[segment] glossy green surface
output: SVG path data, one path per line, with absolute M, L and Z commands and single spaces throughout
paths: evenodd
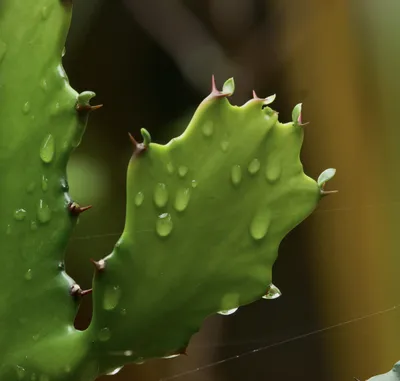
M 86 332 L 78 332 L 72 327 L 79 301 L 70 294 L 74 282 L 63 271 L 64 251 L 80 210 L 76 205 L 71 208 L 65 169 L 69 155 L 82 138 L 93 92 L 85 92 L 79 95 L 70 87 L 61 64 L 61 57 L 72 10 L 70 0 L 0 0 L 0 173 L 1 177 L 0 248 L 0 380 L 90 381 L 129 362 L 140 362 L 148 358 L 173 356 L 184 351 L 193 333 L 197 332 L 204 318 L 219 311 L 227 315 L 238 307 L 263 297 L 270 299 L 280 296 L 279 290 L 272 285 L 272 268 L 282 238 L 314 209 L 321 196 L 322 187 L 304 174 L 299 157 L 303 136 L 300 104 L 295 107 L 292 123 L 280 124 L 276 113 L 268 106 L 275 98 L 260 99 L 256 97 L 241 107 L 231 106 L 227 98 L 234 90 L 233 79 L 226 81 L 222 93 L 215 89 L 200 105 L 185 133 L 165 146 L 150 143 L 150 134 L 142 130 L 144 144 L 137 144 L 128 169 L 127 219 L 125 229 L 112 254 L 99 264 L 94 283 L 94 317 Z
M 152 357 L 162 357 L 182 352 L 187 345 L 191 335 L 198 331 L 204 318 L 219 311 L 228 311 L 261 298 L 267 291 L 272 279 L 272 266 L 277 256 L 279 244 L 286 234 L 312 212 L 320 198 L 320 189 L 315 181 L 304 175 L 299 157 L 304 132 L 298 124 L 278 122 L 278 114 L 266 105 L 272 100 L 253 99 L 241 107 L 231 106 L 224 93 L 214 92 L 201 103 L 185 133 L 164 146 L 151 143 L 145 151 L 139 147 L 128 167 L 127 212 L 125 230 L 111 255 L 107 258 L 104 271 L 96 275 L 94 293 L 94 317 L 89 331 L 97 343 L 96 351 L 103 353 L 107 350 L 116 355 L 102 360 L 102 370 L 107 371 L 124 363 Z M 100 338 L 107 331 L 106 339 Z
M 86 349 L 87 343 L 81 342 L 81 334 L 75 331 L 73 323 L 78 304 L 69 293 L 73 281 L 63 272 L 63 258 L 68 239 L 76 220 L 67 211 L 68 198 L 65 170 L 68 157 L 81 138 L 86 120 L 84 115 L 79 116 L 75 108 L 78 94 L 70 87 L 65 73 L 61 65 L 61 57 L 71 15 L 71 6 L 55 0 L 0 0 L 0 174 L 1 178 L 0 203 L 0 335 L 0 380 L 10 381 L 27 379 L 48 380 L 63 380 L 63 371 L 75 368 Z

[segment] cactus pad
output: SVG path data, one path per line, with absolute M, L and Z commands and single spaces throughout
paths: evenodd
M 231 311 L 242 305 L 259 299 L 267 293 L 272 281 L 272 268 L 282 238 L 314 209 L 321 196 L 320 189 L 316 182 L 304 174 L 299 156 L 304 130 L 295 122 L 280 124 L 277 113 L 268 106 L 272 99 L 254 98 L 241 107 L 232 106 L 227 99 L 233 90 L 226 92 L 227 83 L 221 93 L 215 89 L 200 105 L 183 135 L 163 146 L 149 142 L 148 132 L 143 131 L 144 143 L 139 144 L 134 141 L 134 153 L 128 167 L 128 186 L 127 213 L 125 229 L 113 252 L 103 263 L 104 269 L 96 274 L 94 293 L 94 318 L 89 330 L 94 337 L 107 331 L 107 340 L 98 340 L 99 351 L 103 353 L 106 348 L 116 354 L 114 366 L 124 361 L 167 356 L 183 353 L 191 335 L 197 331 L 205 317 L 219 311 Z M 228 82 L 232 88 L 233 79 Z

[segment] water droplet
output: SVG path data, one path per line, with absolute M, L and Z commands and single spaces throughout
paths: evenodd
M 134 362 L 135 364 L 139 364 L 139 365 L 144 363 L 145 362 L 143 357 L 138 357 Z
M 231 170 L 231 178 L 232 182 L 235 186 L 239 185 L 242 179 L 242 171 L 240 165 L 234 165 Z
M 48 84 L 46 79 L 42 79 L 40 83 L 40 85 L 41 89 L 45 92 L 47 92 L 48 88 Z
M 27 187 L 27 193 L 33 193 L 33 190 L 34 192 L 36 186 L 35 182 L 31 182 Z
M 43 6 L 41 12 L 42 18 L 43 20 L 47 20 L 50 15 L 50 14 L 52 10 L 52 6 Z
M 111 332 L 109 328 L 105 327 L 100 330 L 98 334 L 98 339 L 103 342 L 108 341 L 111 337 Z
M 42 188 L 43 192 L 46 192 L 48 189 L 48 180 L 44 174 L 42 177 Z
M 212 121 L 208 121 L 202 126 L 202 130 L 203 134 L 205 137 L 209 137 L 213 134 L 214 128 L 213 122 Z
M 199 183 L 195 180 L 192 180 L 191 184 L 192 188 L 196 188 L 198 184 Z
M 124 356 L 128 357 L 133 356 L 133 351 L 131 350 L 127 350 L 125 351 L 124 352 Z
M 57 66 L 57 71 L 61 79 L 68 81 L 68 77 L 63 66 L 61 64 Z
M 270 218 L 268 214 L 266 213 L 258 213 L 253 219 L 250 225 L 250 233 L 252 237 L 256 240 L 259 240 L 265 237 L 269 228 L 270 222 Z
M 41 334 L 36 333 L 38 334 L 33 335 L 32 338 L 35 342 L 36 341 L 39 339 L 40 335 Z
M 25 369 L 21 366 L 17 365 L 16 368 L 16 370 L 17 376 L 19 380 L 23 380 L 25 376 Z
M 36 221 L 31 221 L 31 229 L 32 231 L 36 231 L 38 227 Z
M 275 285 L 271 284 L 267 293 L 261 298 L 269 300 L 274 299 L 275 299 L 281 296 L 282 294 L 281 292 Z
M 112 371 L 108 373 L 105 374 L 107 375 L 115 375 L 121 371 L 123 367 L 122 365 L 121 367 L 117 368 Z
M 229 142 L 227 141 L 222 141 L 220 144 L 221 149 L 223 152 L 227 152 L 227 151 L 229 147 Z
M 111 287 L 107 287 L 105 291 L 103 302 L 103 308 L 106 310 L 111 310 L 115 309 L 118 304 L 119 301 L 121 296 L 121 291 L 119 287 L 120 286 L 115 286 Z
M 274 164 L 269 164 L 266 169 L 265 174 L 267 180 L 272 183 L 278 180 L 281 175 L 281 166 L 278 164 L 272 165 Z
M 187 207 L 190 199 L 190 189 L 188 188 L 182 188 L 177 191 L 177 192 L 174 205 L 175 209 L 179 212 L 180 212 L 184 211 Z
M 9 235 L 11 234 L 12 230 L 11 226 L 12 225 L 8 224 L 6 230 L 6 234 Z
M 1 63 L 5 55 L 7 50 L 7 46 L 4 42 L 0 40 L 0 63 Z
M 122 308 L 120 312 L 120 314 L 124 316 L 127 315 L 127 310 L 124 308 Z
M 48 134 L 44 139 L 41 146 L 40 151 L 40 156 L 43 162 L 45 163 L 49 163 L 53 160 L 55 152 L 55 142 L 54 137 L 50 134 Z
M 172 163 L 170 162 L 168 162 L 166 167 L 169 174 L 173 174 L 174 172 L 174 167 Z
M 156 186 L 154 193 L 154 201 L 157 206 L 161 208 L 165 206 L 167 204 L 168 200 L 168 193 L 166 185 L 162 183 L 158 183 Z
M 171 354 L 173 355 L 164 356 L 163 359 L 170 359 L 175 358 L 180 356 L 180 354 Z
M 261 165 L 259 160 L 256 158 L 252 160 L 248 166 L 248 170 L 251 175 L 252 175 L 256 174 L 259 170 Z
M 25 274 L 25 279 L 27 280 L 31 280 L 32 278 L 32 270 L 30 269 L 29 268 Z
M 40 223 L 44 224 L 45 223 L 49 222 L 51 218 L 51 211 L 49 207 L 45 202 L 45 201 L 41 199 L 40 198 L 39 203 L 37 210 L 37 217 Z
M 14 217 L 17 221 L 21 221 L 25 219 L 27 213 L 25 209 L 19 208 L 21 209 L 17 209 L 14 213 Z
M 26 102 L 23 106 L 22 110 L 24 114 L 28 114 L 30 111 L 30 102 L 28 102 L 30 101 Z
M 179 177 L 184 178 L 188 172 L 188 167 L 186 166 L 180 166 L 178 169 L 178 173 Z
M 231 315 L 235 313 L 238 309 L 239 308 L 234 308 L 232 309 L 219 311 L 218 314 L 228 316 L 226 315 Z
M 138 192 L 135 197 L 135 205 L 137 206 L 141 206 L 144 200 L 144 194 L 142 192 Z
M 171 232 L 173 228 L 173 224 L 171 216 L 169 213 L 162 213 L 158 218 L 156 224 L 156 230 L 159 236 L 164 237 L 168 236 Z
M 69 190 L 69 185 L 66 179 L 61 179 L 61 188 L 63 192 L 68 192 Z

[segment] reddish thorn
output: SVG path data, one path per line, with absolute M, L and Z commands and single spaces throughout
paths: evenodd
M 132 143 L 133 144 L 135 149 L 136 149 L 139 143 L 136 141 L 132 134 L 128 132 L 129 137 Z
M 338 190 L 329 191 L 321 190 L 320 192 L 322 196 L 326 196 L 331 194 L 338 193 Z
M 89 206 L 80 207 L 79 209 L 79 213 L 81 213 L 92 208 L 92 205 L 87 205 Z
M 89 105 L 81 105 L 77 104 L 76 108 L 78 112 L 89 112 L 94 111 L 103 107 L 103 104 L 93 106 Z
M 72 215 L 77 216 L 89 209 L 92 208 L 92 205 L 90 205 L 82 207 L 78 204 L 75 202 L 70 202 L 68 205 L 68 209 Z
M 95 267 L 96 271 L 100 272 L 104 271 L 106 263 L 105 263 L 104 259 L 98 260 L 100 261 L 95 261 L 94 259 L 90 259 L 90 260 Z
M 261 100 L 262 99 L 258 97 L 254 89 L 253 91 L 253 99 L 257 100 Z
M 99 104 L 99 105 L 90 106 L 90 110 L 88 111 L 94 111 L 99 109 L 103 107 L 103 104 Z
M 213 73 L 212 78 L 212 88 L 211 92 L 214 93 L 219 93 L 219 92 L 216 86 L 215 77 Z
M 134 138 L 132 134 L 128 133 L 130 139 L 134 147 L 134 151 L 133 155 L 136 156 L 137 156 L 143 152 L 147 150 L 148 146 L 147 146 L 143 143 L 138 143 L 135 138 Z
M 300 113 L 297 121 L 298 123 L 298 124 L 302 125 L 302 113 Z
M 91 288 L 92 289 L 83 290 L 79 293 L 81 294 L 79 295 L 84 296 L 92 293 L 93 289 Z

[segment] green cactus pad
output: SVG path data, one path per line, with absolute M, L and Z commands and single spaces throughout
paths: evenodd
M 71 15 L 71 5 L 57 0 L 0 0 L 0 174 L 1 178 L 0 217 L 0 380 L 8 381 L 21 380 L 64 380 L 63 374 L 75 369 L 90 343 L 81 340 L 82 334 L 75 330 L 73 324 L 78 306 L 79 289 L 64 271 L 63 264 L 65 248 L 77 218 L 77 213 L 70 213 L 66 166 L 69 155 L 79 143 L 85 128 L 88 111 L 77 111 L 78 93 L 69 86 L 68 79 L 60 62 Z M 74 298 L 71 291 L 77 292 Z
M 102 353 L 109 351 L 115 354 L 115 358 L 104 359 L 101 365 L 104 372 L 128 362 L 183 353 L 191 335 L 197 332 L 204 318 L 219 311 L 228 311 L 261 298 L 267 294 L 272 280 L 272 267 L 277 256 L 279 244 L 285 235 L 312 212 L 321 196 L 317 183 L 305 175 L 299 157 L 303 136 L 302 128 L 292 123 L 280 124 L 276 112 L 264 105 L 265 99 L 254 98 L 241 107 L 233 106 L 227 100 L 228 93 L 217 91 L 214 86 L 212 93 L 202 102 L 185 132 L 164 146 L 152 143 L 148 145 L 135 143 L 134 152 L 128 168 L 127 211 L 125 229 L 112 254 L 105 259 L 104 269 L 96 274 L 94 292 L 94 316 L 89 331 L 96 342 L 96 351 Z M 233 80 L 223 87 L 234 89 Z
M 0 380 L 77 381 L 93 381 L 99 374 L 109 373 L 129 362 L 140 362 L 152 357 L 172 357 L 185 352 L 191 336 L 199 329 L 204 318 L 213 313 L 229 314 L 239 307 L 261 298 L 274 299 L 280 295 L 279 289 L 272 285 L 272 268 L 282 238 L 313 210 L 324 193 L 317 183 L 304 174 L 299 157 L 303 136 L 300 107 L 295 108 L 295 122 L 280 124 L 276 111 L 269 107 L 276 96 L 261 99 L 256 96 L 242 107 L 231 106 L 227 98 L 235 89 L 233 78 L 228 80 L 220 93 L 213 84 L 212 93 L 202 102 L 184 134 L 164 146 L 152 143 L 148 132 L 142 128 L 143 144 L 133 140 L 134 151 L 128 170 L 128 197 L 125 229 L 112 254 L 97 263 L 93 290 L 94 306 L 93 319 L 89 328 L 83 332 L 76 330 L 73 324 L 80 298 L 85 294 L 64 271 L 63 259 L 68 239 L 80 213 L 87 209 L 69 199 L 66 166 L 70 153 L 80 144 L 89 112 L 99 107 L 89 105 L 95 93 L 88 91 L 79 94 L 71 88 L 61 64 L 64 44 L 71 15 L 72 2 L 67 0 L 0 0 L 0 172 L 1 176 L 0 253 L 2 261 L 0 268 Z

